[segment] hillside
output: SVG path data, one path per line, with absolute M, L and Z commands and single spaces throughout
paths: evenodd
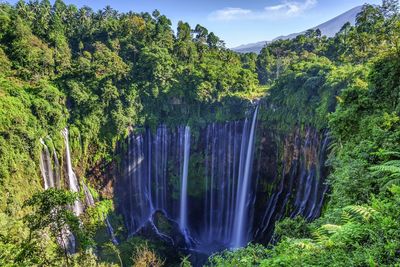
M 362 10 L 362 6 L 358 6 L 351 9 L 344 13 L 343 13 L 328 21 L 311 28 L 313 30 L 319 29 L 323 35 L 329 37 L 333 37 L 342 27 L 345 23 L 350 22 L 351 25 L 354 25 L 357 14 Z M 265 44 L 269 43 L 270 41 L 262 41 L 260 42 L 247 44 L 232 48 L 232 50 L 241 53 L 251 53 L 249 52 L 259 53 Z M 297 33 L 293 33 L 288 35 L 276 37 L 272 41 L 290 39 L 294 38 L 301 34 L 304 34 L 307 30 Z
M 272 267 L 291 266 L 397 266 L 400 260 L 400 17 L 398 1 L 385 1 L 382 6 L 365 5 L 355 25 L 346 27 L 332 38 L 321 38 L 319 31 L 313 30 L 292 39 L 273 41 L 258 54 L 240 54 L 225 48 L 223 41 L 202 26 L 179 22 L 175 30 L 167 17 L 156 10 L 151 13 L 120 12 L 108 7 L 98 11 L 85 7 L 80 8 L 57 0 L 53 4 L 45 0 L 12 4 L 0 3 L 0 226 L 0 266 L 151 266 L 155 267 L 246 266 Z

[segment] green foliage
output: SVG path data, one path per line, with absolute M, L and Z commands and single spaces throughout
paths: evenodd
M 344 213 L 345 211 L 346 215 L 345 217 L 349 219 L 348 220 L 354 219 L 355 217 L 359 217 L 363 220 L 368 221 L 373 218 L 376 213 L 376 212 L 373 208 L 369 207 L 359 206 L 354 205 L 352 206 L 348 206 L 344 208 Z
M 392 187 L 390 195 L 385 198 L 372 200 L 371 206 L 353 206 L 345 207 L 342 211 L 345 215 L 341 224 L 325 224 L 313 230 L 312 237 L 295 238 L 290 232 L 282 233 L 281 240 L 276 246 L 268 249 L 261 247 L 257 247 L 258 254 L 253 257 L 255 248 L 251 246 L 241 250 L 232 252 L 225 252 L 211 258 L 212 266 L 232 266 L 236 265 L 245 266 L 341 266 L 392 266 L 400 259 L 397 251 L 400 234 L 395 218 L 399 216 L 400 194 L 399 187 Z M 260 259 L 257 255 L 262 255 Z M 250 258 L 250 263 L 246 265 Z M 243 265 L 238 264 L 243 262 Z
M 372 172 L 373 175 L 378 176 L 381 182 L 381 185 L 382 189 L 387 189 L 389 188 L 394 184 L 400 185 L 400 160 L 396 159 L 391 159 L 393 160 L 388 160 L 381 164 L 372 166 L 369 168 Z M 395 151 L 383 151 L 378 154 L 382 157 L 393 157 L 397 158 L 399 157 L 399 153 Z
M 0 169 L 0 186 L 2 194 L 0 194 L 0 210 L 15 214 L 19 212 L 24 201 L 28 198 L 40 188 L 37 163 L 39 159 L 39 139 L 48 135 L 55 136 L 54 143 L 59 144 L 60 137 L 59 130 L 65 127 L 66 123 L 65 109 L 64 104 L 65 99 L 63 94 L 49 82 L 41 81 L 33 86 L 11 78 L 4 78 L 0 76 L 0 160 L 2 163 Z
M 88 239 L 86 234 L 80 225 L 79 219 L 69 207 L 73 206 L 77 198 L 76 194 L 66 191 L 52 188 L 40 193 L 33 195 L 30 199 L 25 202 L 26 206 L 32 207 L 33 212 L 25 216 L 25 220 L 31 232 L 36 232 L 44 230 L 48 228 L 55 242 L 62 236 L 63 236 L 66 229 L 70 230 L 74 235 L 83 250 L 87 249 L 91 244 L 91 240 Z
M 72 264 L 77 261 L 81 264 L 85 264 L 97 259 L 86 249 L 89 243 L 77 217 L 67 207 L 73 204 L 76 199 L 76 195 L 66 191 L 53 189 L 48 190 L 34 195 L 25 202 L 27 214 L 24 216 L 24 220 L 6 215 L 5 213 L 0 213 L 0 223 L 1 227 L 0 238 L 0 246 L 1 250 L 0 259 L 1 266 L 58 266 Z M 73 256 L 69 255 L 65 253 L 65 247 L 61 241 L 64 239 L 60 238 L 65 235 L 67 229 L 73 232 L 76 238 L 80 243 L 81 252 Z
M 141 246 L 143 247 L 138 247 L 132 256 L 133 267 L 145 267 L 150 266 L 159 267 L 163 266 L 163 261 L 157 257 L 157 255 L 151 250 L 146 246 Z
M 327 115 L 332 109 L 332 104 L 336 91 L 332 90 L 330 82 L 334 83 L 335 67 L 329 59 L 317 56 L 313 54 L 309 54 L 295 62 L 278 78 L 268 91 L 267 101 L 272 104 L 272 108 L 261 114 L 263 119 L 271 123 L 276 130 L 286 132 L 298 125 L 314 125 L 319 129 L 326 128 L 326 119 Z
M 270 110 L 261 115 L 263 120 L 279 126 L 280 133 L 287 134 L 295 126 L 301 127 L 308 124 L 319 129 L 329 129 L 331 137 L 330 152 L 327 163 L 331 168 L 331 173 L 328 178 L 330 185 L 329 199 L 323 211 L 322 217 L 314 222 L 304 222 L 301 218 L 285 219 L 276 225 L 275 236 L 278 243 L 266 248 L 261 248 L 264 254 L 262 259 L 252 264 L 259 266 L 397 266 L 400 259 L 399 249 L 400 233 L 398 225 L 400 192 L 398 185 L 400 167 L 398 158 L 400 149 L 399 100 L 399 17 L 398 1 L 383 1 L 382 6 L 365 5 L 363 11 L 357 17 L 356 27 L 346 24 L 334 38 L 321 38 L 316 31 L 311 31 L 292 40 L 282 40 L 266 45 L 257 60 L 257 70 L 260 81 L 271 88 L 266 99 Z M 251 245 L 247 254 L 245 249 L 222 254 L 212 257 L 217 259 L 214 266 L 230 266 L 233 258 L 237 266 L 241 260 L 246 260 L 251 254 Z
M 189 257 L 191 256 L 185 256 L 187 257 L 183 257 L 181 262 L 179 266 L 182 267 L 192 267 L 192 265 L 189 260 Z
M 209 259 L 209 266 L 249 266 L 255 266 L 260 264 L 267 256 L 267 252 L 263 246 L 253 244 L 255 245 L 250 245 L 244 248 L 233 251 L 228 250 L 218 254 L 212 255 Z
M 218 120 L 242 117 L 244 113 L 239 110 L 233 115 L 229 110 L 225 111 L 224 102 L 229 103 L 234 96 L 244 110 L 258 83 L 256 75 L 247 68 L 251 63 L 225 48 L 219 38 L 198 24 L 193 30 L 188 23 L 178 24 L 178 33 L 175 39 L 170 20 L 158 12 L 137 14 L 131 12 L 122 15 L 109 7 L 97 12 L 85 7 L 79 9 L 62 1 L 35 1 L 27 3 L 20 1 L 17 5 L 1 4 L 0 9 L 1 16 L 0 55 L 1 76 L 14 81 L 10 83 L 27 84 L 34 89 L 27 94 L 38 96 L 33 103 L 25 106 L 32 109 L 31 113 L 39 119 L 42 127 L 47 131 L 41 137 L 48 135 L 55 137 L 50 131 L 57 133 L 67 125 L 77 134 L 70 136 L 81 143 L 73 148 L 74 158 L 79 158 L 79 169 L 82 173 L 101 160 L 108 162 L 114 159 L 116 142 L 126 136 L 128 130 L 138 124 L 153 127 L 161 122 L 175 125 L 202 120 L 207 121 L 216 119 L 218 113 Z M 64 112 L 67 105 L 68 113 Z
M 40 241 L 40 239 L 36 239 L 37 243 L 36 245 L 31 243 L 26 245 L 26 241 L 29 235 L 29 232 L 26 226 L 25 227 L 21 220 L 17 220 L 11 216 L 4 213 L 0 213 L 0 251 L 2 252 L 0 255 L 0 265 L 5 266 L 9 266 L 17 261 L 21 264 L 30 265 L 37 264 L 43 261 L 39 259 L 43 256 L 42 250 L 44 247 Z M 19 256 L 28 246 L 31 252 L 32 252 L 30 257 L 23 258 Z
M 292 218 L 294 219 L 286 218 L 276 224 L 274 234 L 279 237 L 285 236 L 286 237 L 295 238 L 299 238 L 303 237 L 304 238 L 311 237 L 311 231 L 310 227 L 305 219 L 300 216 L 296 216 L 298 217 Z
M 209 264 L 219 266 L 377 266 L 394 265 L 399 259 L 399 188 L 394 186 L 399 180 L 400 122 L 399 113 L 400 79 L 400 31 L 398 0 L 384 0 L 382 6 L 365 5 L 354 27 L 347 23 L 334 38 L 325 38 L 319 30 L 311 30 L 291 40 L 279 40 L 267 45 L 258 56 L 253 54 L 239 55 L 225 48 L 223 42 L 216 35 L 199 24 L 193 28 L 187 23 L 179 21 L 176 37 L 169 19 L 156 10 L 152 13 L 119 13 L 108 6 L 97 13 L 87 7 L 78 8 L 58 0 L 52 4 L 46 1 L 19 1 L 16 6 L 0 3 L 0 260 L 2 266 L 62 265 L 64 260 L 56 242 L 62 228 L 69 227 L 80 241 L 80 253 L 67 259 L 71 265 L 93 266 L 101 261 L 126 266 L 137 263 L 161 265 L 160 256 L 169 264 L 180 262 L 181 256 L 158 244 L 149 244 L 135 236 L 115 246 L 105 237 L 104 216 L 110 215 L 118 233 L 123 233 L 122 224 L 112 212 L 112 203 L 108 200 L 99 201 L 82 216 L 82 226 L 66 207 L 74 201 L 75 197 L 63 191 L 51 190 L 41 193 L 41 181 L 37 165 L 42 147 L 38 139 L 43 138 L 48 146 L 58 152 L 64 151 L 60 131 L 68 125 L 75 169 L 80 178 L 89 175 L 93 167 L 103 163 L 117 162 L 116 151 L 117 142 L 124 139 L 130 131 L 144 125 L 154 128 L 160 121 L 173 126 L 186 124 L 202 126 L 211 121 L 237 120 L 243 117 L 252 100 L 262 97 L 269 108 L 261 111 L 259 117 L 279 134 L 286 134 L 296 128 L 312 126 L 320 130 L 330 129 L 332 150 L 328 160 L 332 170 L 330 178 L 330 199 L 320 220 L 310 224 L 300 218 L 286 219 L 277 224 L 275 236 L 281 241 L 272 248 L 266 249 L 260 245 L 214 255 Z M 189 188 L 203 188 L 200 169 L 202 159 L 199 155 L 190 161 L 191 174 Z M 96 238 L 99 260 L 88 248 L 92 246 L 91 238 Z M 195 198 L 202 190 L 189 190 Z M 26 199 L 30 208 L 21 209 Z M 179 179 L 170 179 L 176 185 Z
M 145 240 L 139 237 L 134 237 L 126 240 L 119 245 L 115 245 L 110 242 L 104 243 L 100 248 L 100 253 L 99 258 L 104 262 L 115 264 L 122 266 L 163 266 L 163 260 L 161 260 L 161 256 L 157 253 L 164 249 L 158 244 L 149 243 Z M 169 255 L 170 258 L 173 258 L 173 255 Z M 139 265 L 146 263 L 148 265 Z M 178 255 L 174 255 L 175 257 Z

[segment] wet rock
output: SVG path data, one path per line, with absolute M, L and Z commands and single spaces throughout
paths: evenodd
M 181 249 L 185 249 L 187 246 L 184 235 L 183 235 L 177 222 L 174 221 L 168 218 L 163 211 L 158 210 L 154 212 L 148 221 L 138 230 L 137 234 L 144 237 L 149 240 L 154 241 L 161 241 L 166 242 L 168 246 L 170 246 Z

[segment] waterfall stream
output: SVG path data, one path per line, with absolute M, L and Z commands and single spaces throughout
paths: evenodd
M 61 172 L 57 154 L 54 148 L 52 157 L 46 144 L 43 139 L 40 139 L 40 143 L 44 146 L 40 155 L 40 168 L 44 182 L 44 189 L 46 190 L 50 188 L 60 188 L 60 172 Z M 57 241 L 60 245 L 67 253 L 71 254 L 75 253 L 76 245 L 75 237 L 68 228 L 69 227 L 64 227 L 61 232 L 60 236 L 57 237 Z
M 247 244 L 248 239 L 247 234 L 248 231 L 246 221 L 247 223 L 248 213 L 251 196 L 248 196 L 252 193 L 249 190 L 251 176 L 251 172 L 253 156 L 254 140 L 256 119 L 258 111 L 258 105 L 254 112 L 249 134 L 247 140 L 242 140 L 242 146 L 246 152 L 244 155 L 241 150 L 240 161 L 242 164 L 244 161 L 244 168 L 243 172 L 239 171 L 239 179 L 237 199 L 236 207 L 235 212 L 235 221 L 232 236 L 233 234 L 233 242 L 232 244 L 233 248 L 238 248 L 243 246 Z M 242 170 L 243 168 L 241 165 L 240 167 Z
M 51 188 L 55 186 L 53 171 L 53 168 L 51 163 L 52 161 L 50 155 L 49 150 L 43 139 L 40 139 L 40 143 L 43 145 L 43 149 L 40 155 L 40 168 L 44 183 L 44 188 L 45 190 L 49 188 Z
M 167 129 L 165 125 L 160 125 L 153 134 L 148 129 L 140 133 L 131 134 L 128 140 L 128 148 L 124 158 L 123 168 L 125 172 L 120 182 L 122 187 L 117 193 L 120 199 L 120 211 L 125 217 L 125 222 L 130 233 L 134 234 L 149 221 L 157 210 L 163 211 L 168 218 L 176 221 L 188 245 L 199 250 L 212 251 L 216 248 L 230 248 L 244 246 L 249 240 L 252 227 L 252 209 L 251 204 L 254 200 L 254 192 L 257 181 L 252 178 L 253 159 L 258 107 L 256 107 L 250 119 L 242 121 L 208 124 L 204 130 L 206 135 L 193 140 L 189 126 L 172 129 Z M 192 151 L 195 156 L 189 173 L 189 156 L 192 162 Z M 191 191 L 187 188 L 197 188 L 197 191 Z M 192 142 L 199 145 L 191 147 Z M 204 200 L 199 202 L 198 197 Z
M 188 179 L 189 155 L 190 157 L 190 130 L 189 126 L 186 126 L 184 132 L 184 148 L 183 165 L 181 183 L 180 209 L 180 217 L 179 224 L 181 229 L 184 234 L 186 239 L 188 240 L 187 234 L 188 236 L 187 220 L 187 216 L 188 216 L 187 212 L 188 202 L 187 204 L 188 199 L 187 195 Z
M 106 225 L 110 235 L 112 243 L 115 245 L 118 245 L 119 243 L 114 232 L 114 229 L 111 224 L 107 216 L 105 218 Z
M 64 138 L 66 153 L 67 174 L 68 178 L 69 186 L 70 191 L 72 192 L 79 193 L 79 186 L 76 175 L 75 174 L 73 170 L 71 159 L 69 143 L 68 129 L 66 127 L 62 132 L 62 134 Z M 83 209 L 82 210 L 82 205 L 79 200 L 76 200 L 74 204 L 73 210 L 76 215 L 78 216 L 82 213 Z
M 172 245 L 196 251 L 208 255 L 216 251 L 244 247 L 250 240 L 269 242 L 276 222 L 285 216 L 302 216 L 309 221 L 319 217 L 327 187 L 324 181 L 326 174 L 324 165 L 329 140 L 328 135 L 322 136 L 311 128 L 306 128 L 302 133 L 298 130 L 285 137 L 281 156 L 273 142 L 277 141 L 265 131 L 261 133 L 257 121 L 259 108 L 257 105 L 247 118 L 241 121 L 211 123 L 202 128 L 191 129 L 188 125 L 168 128 L 163 123 L 153 131 L 148 128 L 130 134 L 127 139 L 127 148 L 122 156 L 121 172 L 116 180 L 115 191 L 117 211 L 122 214 L 129 235 L 152 233 Z M 65 168 L 69 191 L 76 192 L 82 190 L 85 194 L 84 204 L 77 200 L 72 208 L 76 215 L 81 214 L 84 206 L 94 206 L 95 202 L 86 183 L 80 186 L 72 167 L 68 132 L 65 128 L 62 132 L 65 145 L 65 165 L 60 167 L 55 149 L 51 154 L 45 142 L 41 138 L 40 170 L 43 178 L 44 188 L 61 187 L 60 182 L 61 168 Z M 74 249 L 74 236 L 67 231 L 60 242 L 68 244 L 69 249 Z M 113 243 L 119 244 L 107 215 L 104 220 Z M 277 160 L 282 160 L 281 166 Z M 171 229 L 169 233 L 164 229 Z
M 280 156 L 274 143 L 277 139 L 268 136 L 268 132 L 260 132 L 257 120 L 259 107 L 257 106 L 245 120 L 206 124 L 203 128 L 192 129 L 188 126 L 168 128 L 163 123 L 153 131 L 148 128 L 130 134 L 127 139 L 127 148 L 122 155 L 121 172 L 116 180 L 115 191 L 117 202 L 117 209 L 123 216 L 129 235 L 152 233 L 161 239 L 177 246 L 207 254 L 224 249 L 241 248 L 251 240 L 269 242 L 276 221 L 285 216 L 294 217 L 300 215 L 311 221 L 319 216 L 327 186 L 324 181 L 326 174 L 324 165 L 329 139 L 327 134 L 320 139 L 320 134 L 311 128 L 307 128 L 302 133 L 298 131 L 284 138 L 284 152 Z M 60 180 L 61 169 L 55 149 L 51 155 L 45 142 L 40 140 L 43 146 L 40 156 L 40 168 L 44 183 L 44 188 L 61 187 Z M 72 166 L 68 136 L 68 130 L 64 129 L 62 133 L 65 144 L 65 166 L 69 190 L 79 193 L 80 187 Z M 89 189 L 83 182 L 81 189 L 85 194 L 85 202 L 87 207 L 95 204 Z M 105 215 L 104 220 L 113 243 L 118 244 L 109 218 Z M 76 215 L 82 214 L 83 204 L 77 200 L 72 208 Z M 179 232 L 164 233 L 166 222 Z M 184 245 L 173 236 L 181 234 Z M 158 228 L 160 222 L 164 224 L 164 230 Z M 72 242 L 73 236 L 63 242 Z M 282 160 L 281 166 L 277 161 Z
M 204 128 L 191 129 L 187 126 L 168 128 L 162 124 L 153 132 L 149 129 L 133 133 L 127 138 L 128 148 L 123 156 L 122 173 L 116 181 L 116 194 L 118 198 L 118 210 L 124 217 L 126 226 L 130 235 L 152 231 L 163 240 L 171 239 L 173 233 L 168 234 L 157 229 L 154 215 L 159 211 L 169 220 L 177 224 L 186 242 L 186 247 L 207 254 L 223 249 L 239 248 L 253 240 L 266 242 L 270 240 L 275 222 L 283 217 L 300 215 L 309 220 L 317 218 L 320 212 L 327 187 L 324 181 L 324 162 L 328 141 L 326 137 L 320 138 L 320 134 L 311 128 L 307 128 L 303 131 L 297 130 L 280 140 L 265 130 L 261 133 L 257 121 L 259 108 L 257 105 L 245 120 L 206 124 Z M 280 153 L 276 144 L 284 148 Z
M 48 147 L 42 138 L 38 141 L 42 144 L 43 148 L 40 154 L 39 165 L 43 180 L 43 186 L 45 190 L 52 188 L 61 188 L 60 180 L 61 172 L 60 165 L 56 151 L 53 147 L 53 152 L 51 156 Z M 79 192 L 79 185 L 75 174 L 72 168 L 72 166 L 68 136 L 68 129 L 65 128 L 61 133 L 63 135 L 65 144 L 65 149 L 66 165 L 69 188 L 72 192 Z M 75 251 L 75 237 L 68 228 L 64 228 L 58 240 L 62 247 L 72 255 Z M 85 183 L 82 183 L 82 187 L 85 197 L 85 207 L 95 206 L 95 201 L 89 189 Z M 114 244 L 118 244 L 113 228 L 107 216 L 105 216 L 104 220 L 112 241 Z M 83 205 L 78 199 L 72 208 L 72 209 L 76 215 L 80 215 L 83 211 Z

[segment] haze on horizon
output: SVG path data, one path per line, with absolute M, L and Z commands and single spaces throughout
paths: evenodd
M 215 1 L 211 0 L 197 1 L 169 0 L 135 0 L 130 2 L 105 0 L 64 0 L 68 4 L 73 4 L 79 7 L 88 6 L 95 10 L 102 9 L 108 5 L 121 12 L 151 12 L 156 9 L 171 19 L 174 29 L 180 20 L 187 22 L 194 28 L 196 24 L 201 24 L 225 41 L 227 47 L 231 48 L 244 44 L 274 39 L 276 37 L 302 31 L 322 23 L 352 8 L 366 3 L 373 4 L 380 4 L 382 0 L 339 0 L 335 1 L 321 0 L 246 0 L 223 0 Z M 15 4 L 17 0 L 3 1 Z

